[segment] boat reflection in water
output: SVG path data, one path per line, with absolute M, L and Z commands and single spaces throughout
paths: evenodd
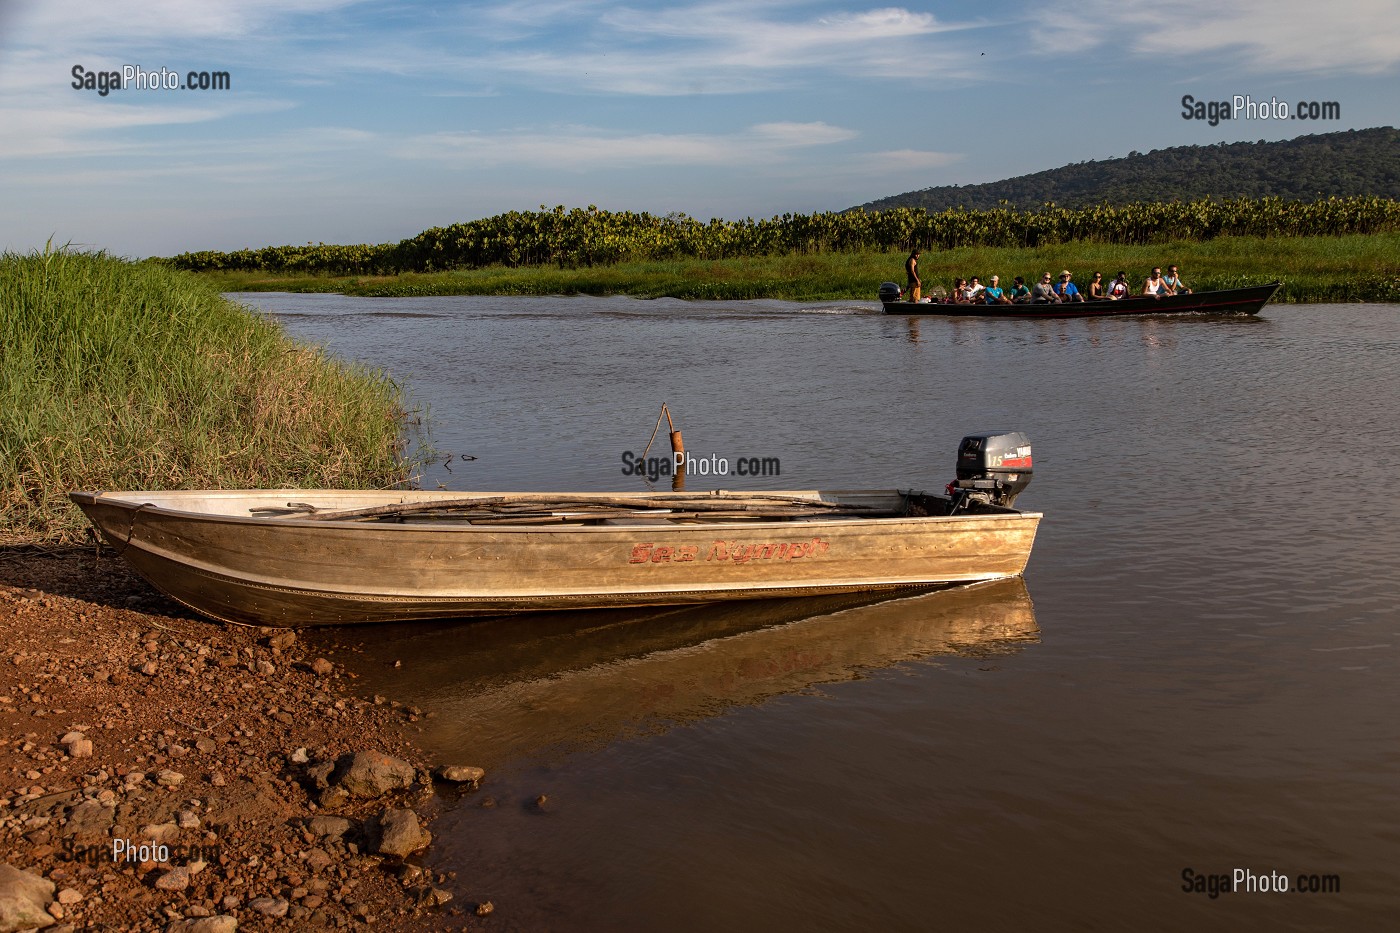
M 1020 577 L 909 595 L 853 595 L 767 600 L 688 607 L 540 614 L 461 625 L 405 624 L 349 632 L 365 653 L 349 667 L 359 669 L 361 689 L 388 695 L 431 711 L 421 742 L 445 759 L 461 757 L 486 766 L 602 746 L 614 740 L 652 733 L 818 685 L 858 679 L 866 671 L 942 656 L 985 657 L 1014 653 L 1039 639 L 1032 603 Z M 385 658 L 402 660 L 402 667 L 390 667 Z

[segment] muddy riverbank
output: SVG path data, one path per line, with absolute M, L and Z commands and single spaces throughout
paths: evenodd
M 107 552 L 11 547 L 0 552 L 0 849 L 13 871 L 0 876 L 0 908 L 19 887 L 30 892 L 49 929 L 208 930 L 295 928 L 400 930 L 480 928 L 489 906 L 452 898 L 455 879 L 424 864 L 430 822 L 443 797 L 472 792 L 472 785 L 435 782 L 411 735 L 422 712 L 381 697 L 359 699 L 341 666 L 304 652 L 294 633 L 206 622 L 158 595 Z

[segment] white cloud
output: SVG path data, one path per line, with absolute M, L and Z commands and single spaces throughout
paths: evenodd
M 841 11 L 832 14 L 791 21 L 763 15 L 762 6 L 754 3 L 715 2 L 665 10 L 625 8 L 616 9 L 602 17 L 602 23 L 613 27 L 623 36 L 705 39 L 781 55 L 793 48 L 803 52 L 811 49 L 910 37 L 925 36 L 959 27 L 942 26 L 932 14 L 912 12 L 899 7 L 855 12 Z
M 855 138 L 857 134 L 853 131 L 819 122 L 809 123 L 776 122 L 754 125 L 746 134 L 752 143 L 764 148 L 779 149 L 816 146 L 842 142 Z
M 290 102 L 268 100 L 239 100 L 196 106 L 118 103 L 109 99 L 96 104 L 84 99 L 64 101 L 54 100 L 43 106 L 0 106 L 0 124 L 7 128 L 0 136 L 0 158 L 44 157 L 73 155 L 93 158 L 158 151 L 168 144 L 151 140 L 140 142 L 137 137 L 123 131 L 211 122 L 234 115 L 266 113 L 291 108 Z
M 983 23 L 944 23 L 931 14 L 894 7 L 803 16 L 801 3 L 703 2 L 673 8 L 612 8 L 598 18 L 579 22 L 572 40 L 541 51 L 529 48 L 489 53 L 479 62 L 493 73 L 516 76 L 518 80 L 564 92 L 596 92 L 652 96 L 752 92 L 803 85 L 831 75 L 927 77 L 963 75 L 975 54 L 952 47 L 935 47 L 929 39 L 937 34 L 987 25 Z
M 1294 75 L 1301 73 L 1378 75 L 1400 66 L 1400 0 L 1346 0 L 1324 4 L 1311 0 L 1239 0 L 1225 5 L 1213 0 L 1175 0 L 1170 5 L 1151 0 L 1090 0 L 1053 13 L 1052 18 L 1099 37 L 1110 31 L 1135 52 L 1158 57 L 1227 56 L 1225 61 L 1238 60 L 1252 72 Z
M 212 3 L 207 0 L 71 0 L 61 3 L 34 3 L 23 6 L 14 17 L 25 33 L 57 39 L 72 46 L 98 41 L 104 44 L 127 43 L 147 47 L 182 39 L 243 39 L 275 30 L 275 24 L 292 15 L 324 13 L 353 5 L 358 0 L 240 0 L 224 3 Z
M 508 3 L 475 5 L 464 11 L 461 22 L 471 35 L 495 41 L 515 41 L 538 35 L 552 26 L 572 22 L 590 24 L 597 21 L 615 5 L 608 0 L 512 0 Z
M 1 48 L 41 56 L 43 68 L 0 68 L 0 85 L 10 90 L 47 79 L 79 60 L 92 69 L 139 61 L 144 66 L 211 67 L 265 70 L 285 82 L 319 81 L 327 75 L 429 77 L 447 92 L 494 93 L 511 84 L 560 93 L 600 93 L 646 96 L 753 93 L 775 88 L 808 86 L 830 76 L 964 77 L 977 53 L 931 40 L 941 33 L 989 25 L 984 22 L 955 23 L 901 7 L 824 11 L 806 0 L 766 3 L 711 0 L 665 7 L 619 7 L 611 3 L 547 0 L 415 9 L 414 14 L 390 17 L 382 10 L 369 10 L 375 29 L 365 29 L 353 0 L 247 0 L 241 3 L 211 4 L 194 0 L 88 2 L 23 6 Z M 174 60 L 198 47 L 202 61 Z
M 869 153 L 860 159 L 860 169 L 863 173 L 874 174 L 919 171 L 941 168 L 962 160 L 964 155 L 956 153 L 903 149 Z
M 274 184 L 302 185 L 325 180 L 322 165 L 327 158 L 351 152 L 377 151 L 383 140 L 375 134 L 344 127 L 311 127 L 286 133 L 223 141 L 213 150 L 200 139 L 162 140 L 106 140 L 83 146 L 72 138 L 58 136 L 35 144 L 44 144 L 42 152 L 27 151 L 22 141 L 9 149 L 0 143 L 0 156 L 16 157 L 6 180 L 9 184 L 32 188 L 77 188 L 88 186 L 109 191 L 115 186 L 144 181 L 170 181 L 183 177 L 223 189 L 246 183 L 263 189 Z M 43 157 L 20 163 L 22 157 L 36 155 Z
M 818 122 L 761 124 L 734 134 L 705 134 L 615 133 L 589 127 L 533 127 L 497 132 L 449 132 L 421 135 L 405 141 L 394 153 L 403 158 L 445 161 L 466 169 L 525 166 L 582 172 L 603 169 L 668 165 L 737 167 L 778 162 L 794 149 L 831 145 L 857 137 L 853 131 Z

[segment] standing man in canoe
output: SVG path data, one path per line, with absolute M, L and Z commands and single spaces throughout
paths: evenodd
M 908 282 L 909 300 L 916 302 L 921 301 L 921 281 L 918 274 L 918 260 L 920 256 L 920 250 L 915 246 L 906 261 L 906 271 Z

